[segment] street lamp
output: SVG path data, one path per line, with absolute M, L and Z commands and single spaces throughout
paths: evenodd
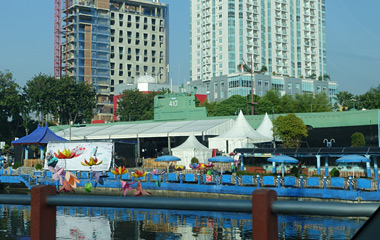
M 325 142 L 328 148 L 332 147 L 332 142 L 335 143 L 335 139 L 330 139 L 330 141 L 327 140 L 329 139 L 324 139 L 323 142 L 324 144 Z

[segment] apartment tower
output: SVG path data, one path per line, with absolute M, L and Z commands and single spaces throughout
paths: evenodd
M 97 92 L 97 108 L 94 120 L 112 121 L 114 85 L 124 83 L 136 83 L 138 76 L 150 75 L 159 83 L 168 82 L 167 70 L 168 58 L 168 12 L 167 5 L 161 3 L 157 0 L 150 1 L 144 0 L 68 0 L 63 4 L 63 19 L 62 64 L 62 70 L 64 74 L 71 76 L 77 81 L 90 83 Z
M 238 67 L 242 62 L 253 67 L 253 71 L 260 71 L 262 66 L 266 66 L 269 73 L 275 75 L 280 75 L 299 78 L 306 77 L 323 77 L 326 72 L 326 45 L 325 22 L 325 0 L 191 0 L 191 39 L 190 43 L 191 51 L 191 70 L 190 74 L 192 82 L 196 80 L 209 81 L 213 77 L 225 75 L 237 72 Z

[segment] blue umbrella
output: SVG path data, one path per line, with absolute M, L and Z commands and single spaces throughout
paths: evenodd
M 165 155 L 161 156 L 155 159 L 155 161 L 160 162 L 158 161 L 167 162 L 167 171 L 169 174 L 169 162 L 175 161 L 179 161 L 182 160 L 178 157 L 170 155 Z
M 270 162 L 281 163 L 281 168 L 282 176 L 284 176 L 284 163 L 298 163 L 298 160 L 292 157 L 284 155 L 279 155 L 272 157 L 267 160 L 268 161 Z
M 234 162 L 234 159 L 230 157 L 224 156 L 214 156 L 216 157 L 212 157 L 207 160 L 210 162 Z
M 366 162 L 370 162 L 370 159 L 366 157 L 359 155 L 346 155 L 341 157 L 336 160 L 336 163 L 357 163 Z M 352 168 L 353 170 L 353 178 L 354 176 L 354 168 Z

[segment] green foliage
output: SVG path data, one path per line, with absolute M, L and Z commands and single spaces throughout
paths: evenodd
M 280 116 L 276 119 L 273 122 L 274 128 L 273 126 L 273 131 L 274 135 L 282 140 L 285 148 L 297 148 L 299 147 L 301 143 L 301 139 L 308 136 L 306 126 L 303 122 L 302 119 L 298 118 L 295 114 L 292 113 L 285 116 Z
M 340 173 L 338 169 L 337 168 L 333 168 L 330 172 L 330 176 L 333 177 L 339 177 Z
M 68 123 L 72 120 L 74 123 L 87 121 L 93 117 L 93 110 L 96 105 L 96 94 L 94 89 L 88 84 L 84 82 L 76 83 L 73 78 L 66 76 L 56 80 L 54 77 L 43 74 L 40 74 L 35 76 L 32 80 L 28 81 L 24 90 L 27 97 L 30 108 L 43 116 L 43 120 L 45 123 L 47 114 L 52 114 L 56 119 L 60 119 L 62 123 Z
M 271 113 L 272 111 L 277 112 L 279 111 L 277 109 L 280 105 L 280 93 L 274 90 L 271 90 L 267 92 L 266 95 L 259 99 L 258 103 L 257 108 L 259 114 Z
M 366 143 L 365 140 L 365 136 L 362 134 L 364 133 L 356 132 L 355 133 L 351 135 L 351 147 L 364 147 Z
M 154 98 L 156 95 L 160 95 L 164 94 L 167 90 L 163 89 L 161 91 L 144 94 L 137 89 L 131 90 L 126 90 L 122 92 L 122 97 L 118 103 L 118 108 L 117 113 L 121 121 L 130 121 L 151 120 L 154 118 Z
M 247 103 L 247 98 L 239 95 L 234 95 L 229 98 L 217 104 L 216 103 L 215 109 L 212 116 L 227 116 L 236 115 L 238 114 L 240 110 L 242 110 L 244 114 L 248 114 L 250 109 L 250 108 Z M 206 108 L 207 110 L 207 105 Z M 210 111 L 209 114 L 210 116 Z
M 34 166 L 36 170 L 41 170 L 42 169 L 42 165 L 39 163 L 38 163 Z
M 268 69 L 264 64 L 261 68 L 260 72 L 263 73 L 263 72 L 267 72 L 268 70 Z
M 14 169 L 16 169 L 22 166 L 20 162 L 14 162 L 13 166 L 11 167 Z
M 380 85 L 376 88 L 370 88 L 370 90 L 364 94 L 359 96 L 358 96 L 357 100 L 359 108 L 362 109 L 362 108 L 369 109 L 380 109 Z M 360 98 L 360 103 L 359 101 Z
M 197 163 L 198 165 L 199 161 L 198 158 L 194 157 L 191 159 L 191 162 L 192 164 Z

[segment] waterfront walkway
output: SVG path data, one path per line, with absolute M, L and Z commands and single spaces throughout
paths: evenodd
M 302 177 L 297 178 L 293 176 L 278 177 L 272 176 L 260 176 L 244 175 L 239 177 L 235 175 L 214 175 L 211 180 L 204 175 L 197 173 L 190 173 L 174 172 L 169 174 L 159 175 L 153 175 L 149 173 L 144 177 L 138 179 L 133 177 L 132 174 L 128 173 L 121 176 L 121 180 L 126 181 L 135 182 L 131 187 L 135 189 L 138 181 L 140 181 L 144 189 L 161 192 L 188 193 L 186 197 L 190 197 L 194 194 L 226 194 L 236 196 L 243 198 L 249 198 L 253 191 L 259 188 L 269 188 L 275 190 L 279 197 L 290 198 L 310 198 L 331 199 L 353 201 L 380 201 L 379 181 L 367 178 L 360 178 L 356 179 L 339 177 Z M 37 185 L 55 185 L 59 188 L 59 182 L 52 179 L 51 172 L 47 171 L 35 171 L 28 174 L 21 168 L 14 170 L 7 169 L 0 169 L 0 182 L 3 184 L 23 183 L 29 189 Z M 119 190 L 121 187 L 120 179 L 117 179 L 111 172 L 107 172 L 108 177 L 105 178 L 104 185 L 99 185 L 94 191 L 112 192 L 106 189 L 117 191 L 112 191 L 115 195 L 123 194 Z M 85 184 L 90 182 L 94 187 L 95 179 L 91 178 L 89 172 L 76 172 L 80 182 L 77 187 L 84 187 Z M 158 180 L 162 184 L 155 184 Z

